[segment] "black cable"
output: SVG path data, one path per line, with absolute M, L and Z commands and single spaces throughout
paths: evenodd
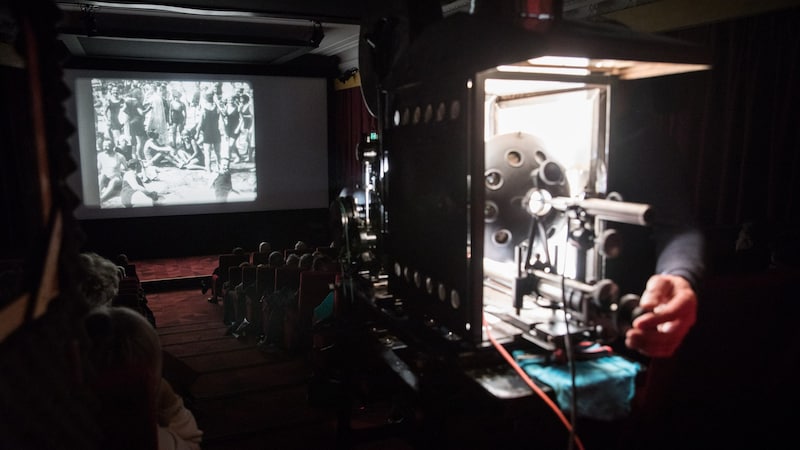
M 535 240 L 535 234 L 536 234 L 538 219 L 534 216 L 532 216 L 531 227 L 529 233 L 528 242 L 528 246 L 526 254 L 524 266 L 526 270 L 530 267 L 530 262 L 532 254 L 533 247 Z M 545 246 L 546 248 L 546 241 Z
M 577 401 L 576 370 L 574 356 L 572 352 L 572 347 L 569 326 L 569 316 L 567 310 L 566 287 L 565 283 L 566 279 L 564 271 L 562 271 L 561 276 L 562 310 L 564 315 L 565 331 L 564 343 L 567 361 L 570 372 L 571 379 L 570 418 L 571 426 L 567 449 L 573 450 L 576 434 L 576 417 Z M 569 235 L 570 237 L 569 220 L 567 223 L 567 230 L 565 242 L 565 246 L 568 245 Z
M 341 201 L 337 201 L 340 211 L 341 217 L 343 219 L 343 232 L 345 236 L 345 255 L 348 272 L 351 273 L 350 269 L 351 257 L 352 259 L 349 227 L 350 223 L 350 219 L 344 206 Z M 351 305 L 355 303 L 354 287 L 352 281 L 350 282 L 349 291 L 350 303 Z M 345 264 L 342 264 L 341 270 L 344 272 L 344 268 Z M 343 277 L 343 283 L 344 281 L 344 275 Z
M 555 265 L 551 260 L 549 252 L 548 243 L 548 238 L 542 222 L 537 220 L 537 228 L 540 236 L 543 243 L 543 250 L 547 266 L 551 268 L 555 266 Z

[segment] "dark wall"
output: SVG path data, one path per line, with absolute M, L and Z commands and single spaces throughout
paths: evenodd
M 93 220 L 86 220 L 78 223 L 85 236 L 83 251 L 92 251 L 109 257 L 123 252 L 133 260 L 141 259 L 219 254 L 239 245 L 247 251 L 255 251 L 261 241 L 270 242 L 275 249 L 293 247 L 295 242 L 302 240 L 313 246 L 327 246 L 331 241 L 328 230 L 328 209 L 323 209 L 296 210 L 180 216 Z
M 69 69 L 84 69 L 157 72 L 170 73 L 203 73 L 239 75 L 290 76 L 321 77 L 332 78 L 339 75 L 337 57 L 309 54 L 297 58 L 285 64 L 279 65 L 231 64 L 174 62 L 160 61 L 150 61 L 144 62 L 136 60 L 102 59 L 97 59 L 81 57 L 70 57 L 63 62 L 63 67 Z

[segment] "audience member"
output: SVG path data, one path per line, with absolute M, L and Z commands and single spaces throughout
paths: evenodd
M 120 253 L 110 260 L 118 266 L 123 268 L 125 272 L 125 276 L 134 278 L 138 280 L 139 278 L 134 264 L 131 264 L 129 259 L 127 255 L 123 253 Z
M 308 270 L 312 269 L 313 262 L 314 258 L 311 253 L 303 253 L 299 258 L 298 266 L 302 270 Z
M 245 314 L 246 306 L 248 300 L 253 301 L 256 296 L 256 281 L 255 277 L 247 278 L 243 275 L 240 281 L 234 286 L 227 289 L 223 308 L 224 322 L 231 325 L 231 330 L 235 329 L 244 322 L 248 322 Z M 251 262 L 241 262 L 238 267 L 244 272 L 247 269 L 255 267 Z
M 127 308 L 111 307 L 99 307 L 91 311 L 84 321 L 87 338 L 87 381 L 99 400 L 98 416 L 107 448 L 130 449 L 156 448 L 160 450 L 199 450 L 202 434 L 191 411 L 185 408 L 182 398 L 176 395 L 170 385 L 162 376 L 162 351 L 159 338 L 153 327 L 139 314 Z
M 253 253 L 252 258 L 253 264 L 257 265 L 265 265 L 269 263 L 269 256 L 272 250 L 270 243 L 264 241 L 259 244 L 257 252 Z
M 339 271 L 339 265 L 334 259 L 327 255 L 323 253 L 319 253 L 314 256 L 312 263 L 311 269 L 315 271 Z
M 113 258 L 112 261 L 113 262 L 119 266 L 125 267 L 129 265 L 130 261 L 127 255 L 123 253 L 120 253 Z
M 124 306 L 138 312 L 154 327 L 156 326 L 155 317 L 149 306 L 145 293 L 135 274 L 135 269 L 130 270 L 133 276 L 128 274 L 127 268 L 130 264 L 124 264 L 128 257 L 123 254 L 117 255 L 113 261 L 92 252 L 86 252 L 79 255 L 78 282 L 79 287 L 90 309 L 101 306 Z M 120 291 L 120 281 L 129 277 L 136 279 L 136 292 L 127 292 L 123 301 Z M 135 298 L 127 296 L 129 294 L 134 294 Z
M 219 298 L 223 295 L 225 287 L 223 283 L 226 281 L 227 273 L 222 273 L 227 271 L 228 267 L 221 267 L 219 264 L 213 269 L 210 282 L 206 279 L 201 281 L 201 290 L 203 294 L 206 294 L 210 288 L 212 292 L 212 296 L 207 299 L 210 303 L 217 303 Z M 245 253 L 242 247 L 237 246 L 231 250 L 231 254 L 239 256 L 243 256 Z
M 120 273 L 117 265 L 111 261 L 93 252 L 84 252 L 79 255 L 78 266 L 78 286 L 90 308 L 109 305 L 117 294 L 119 289 Z
M 298 253 L 302 254 L 307 252 L 309 251 L 309 247 L 308 246 L 304 241 L 301 240 L 296 242 L 294 246 L 294 250 Z
M 292 267 L 297 268 L 299 267 L 300 257 L 295 253 L 291 253 L 293 254 L 289 254 L 286 258 L 285 266 L 288 267 Z
M 285 261 L 283 255 L 278 251 L 272 251 L 269 256 L 269 265 L 273 267 L 280 267 L 285 265 Z

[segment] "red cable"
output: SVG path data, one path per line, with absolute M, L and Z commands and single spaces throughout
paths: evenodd
M 494 339 L 489 330 L 489 326 L 484 316 L 483 321 L 483 326 L 487 336 L 492 344 L 503 357 L 520 376 L 525 382 L 555 413 L 571 435 L 573 432 L 573 426 L 559 408 L 533 381 L 528 375 L 516 362 L 513 357 L 509 354 L 507 350 Z M 576 444 L 580 450 L 584 450 L 583 443 L 577 435 L 573 435 Z

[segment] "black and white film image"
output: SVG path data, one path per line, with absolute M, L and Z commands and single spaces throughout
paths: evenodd
M 91 81 L 94 100 L 98 181 L 101 208 L 199 204 L 254 201 L 257 191 L 254 124 L 253 91 L 250 83 L 233 81 L 95 79 Z

